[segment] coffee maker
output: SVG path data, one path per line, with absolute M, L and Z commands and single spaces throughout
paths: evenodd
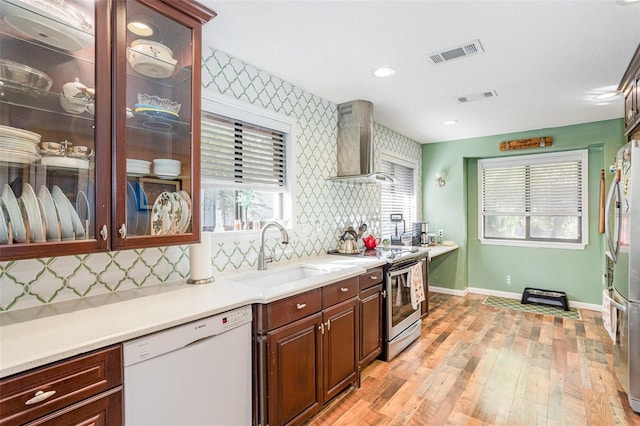
M 412 237 L 412 246 L 419 246 L 428 245 L 429 241 L 428 240 L 429 222 L 413 222 Z

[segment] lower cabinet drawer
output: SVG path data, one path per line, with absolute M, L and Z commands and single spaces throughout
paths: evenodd
M 123 381 L 122 353 L 121 346 L 117 345 L 101 350 L 62 361 L 4 379 L 0 383 L 0 426 L 26 423 L 120 385 Z
M 322 307 L 325 308 L 329 307 L 358 295 L 358 277 L 352 277 L 326 286 L 322 288 Z
M 83 401 L 29 423 L 25 426 L 47 425 L 76 426 L 102 425 L 109 426 L 121 426 L 123 423 L 123 407 L 122 400 L 123 396 L 122 385 L 109 391 Z
M 373 286 L 382 282 L 383 278 L 383 268 L 372 268 L 365 273 L 360 276 L 360 280 L 359 285 L 360 291 L 362 291 Z
M 256 321 L 257 329 L 264 332 L 269 331 L 307 316 L 320 311 L 321 309 L 321 289 L 318 288 L 264 305 L 257 305 Z

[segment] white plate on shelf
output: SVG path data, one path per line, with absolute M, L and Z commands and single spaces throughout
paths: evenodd
M 191 220 L 191 199 L 188 193 L 184 190 L 180 190 L 178 193 L 180 196 L 183 203 L 182 209 L 183 209 L 182 219 L 180 227 L 180 233 L 185 233 L 188 228 Z
M 183 201 L 181 196 L 176 192 L 170 193 L 172 205 L 172 211 L 170 233 L 175 234 L 179 233 L 182 221 L 182 217 L 185 212 L 182 211 L 183 205 Z
M 58 215 L 61 227 L 61 236 L 62 240 L 73 240 L 73 233 L 74 229 L 70 209 L 69 210 L 70 203 L 68 199 L 61 189 L 56 185 L 54 185 L 51 192 L 52 196 Z
M 10 136 L 22 139 L 26 139 L 38 143 L 41 141 L 41 135 L 37 133 L 26 130 L 4 125 L 0 125 L 0 135 L 5 136 Z
M 59 21 L 45 10 L 39 8 L 37 13 L 24 8 L 29 7 L 29 3 L 18 0 L 11 1 L 3 1 L 3 10 L 4 20 L 11 26 L 17 30 L 45 44 L 62 49 L 75 51 L 92 46 L 94 43 L 94 39 L 93 35 Z
M 33 189 L 29 183 L 24 183 L 22 189 L 22 193 L 20 198 L 22 201 L 29 224 L 30 232 L 30 242 L 45 242 L 45 234 L 42 217 L 41 216 L 36 195 Z
M 29 141 L 11 137 L 6 137 L 0 136 L 0 148 L 7 150 L 11 150 L 20 151 L 24 153 L 31 154 L 35 154 L 39 152 L 38 145 L 36 142 Z
M 152 235 L 166 235 L 170 233 L 172 218 L 172 210 L 173 206 L 171 193 L 164 191 L 156 199 L 153 206 L 151 215 Z
M 0 147 L 0 161 L 4 162 L 24 164 L 30 164 L 40 157 L 36 154 L 28 154 L 11 150 L 6 150 Z
M 8 244 L 8 214 L 4 200 L 0 197 L 0 244 Z
M 80 218 L 77 212 L 67 197 L 67 205 L 71 218 L 73 229 L 74 234 L 75 233 L 75 240 L 81 239 L 85 239 L 85 235 L 86 235 L 84 223 Z
M 38 191 L 37 196 L 41 203 L 42 203 L 44 220 L 45 220 L 46 236 L 47 241 L 60 241 L 60 231 L 57 210 L 50 192 L 46 186 L 41 185 Z
M 40 162 L 42 165 L 56 167 L 76 169 L 89 169 L 89 160 L 79 158 L 75 158 L 58 156 L 43 156 Z
M 79 191 L 76 198 L 76 211 L 84 228 L 85 224 L 88 230 L 92 228 L 91 220 L 91 216 L 90 205 L 88 199 L 86 195 L 83 191 Z
M 26 230 L 19 205 L 15 196 L 11 188 L 8 184 L 5 184 L 1 196 L 5 203 L 9 217 L 9 221 L 11 222 L 13 230 L 13 241 L 19 243 L 26 243 Z

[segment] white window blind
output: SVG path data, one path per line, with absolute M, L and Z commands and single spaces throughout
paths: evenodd
M 481 230 L 481 239 L 522 240 L 581 243 L 586 230 L 583 226 L 586 222 L 586 172 L 587 150 L 569 152 L 480 160 L 478 164 Z
M 390 214 L 401 213 L 405 221 L 406 231 L 410 233 L 412 224 L 415 220 L 415 209 L 414 169 L 390 160 L 383 159 L 381 165 L 381 172 L 394 176 L 397 183 L 381 186 L 381 218 L 382 234 L 385 238 L 395 233 L 395 223 L 390 222 Z M 399 233 L 403 232 L 400 224 L 399 227 Z
M 286 186 L 286 166 L 285 133 L 203 111 L 202 116 L 201 155 L 202 178 L 229 183 L 243 184 L 243 186 L 257 187 L 264 189 L 269 187 L 280 188 Z

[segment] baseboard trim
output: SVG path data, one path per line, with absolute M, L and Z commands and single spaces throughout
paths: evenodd
M 522 298 L 522 294 L 518 293 L 509 292 L 486 289 L 483 288 L 469 287 L 463 290 L 450 289 L 443 287 L 429 286 L 429 291 L 436 293 L 446 294 L 456 296 L 463 297 L 470 293 L 475 294 L 488 295 L 519 300 Z M 602 309 L 601 305 L 572 301 L 570 299 L 569 303 L 570 307 L 600 312 Z
M 429 291 L 431 292 L 444 294 L 462 297 L 466 296 L 469 292 L 469 289 L 467 288 L 463 290 L 459 290 L 442 287 L 433 286 L 429 285 Z

